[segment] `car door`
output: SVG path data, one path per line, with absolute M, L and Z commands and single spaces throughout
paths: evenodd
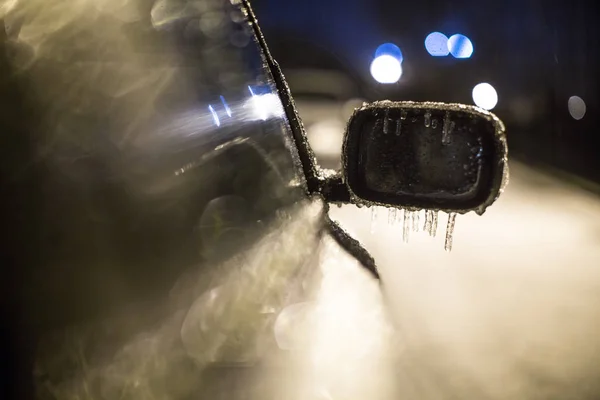
M 275 309 L 303 291 L 302 284 L 314 275 L 323 220 L 323 203 L 308 198 L 304 175 L 289 120 L 244 5 L 234 1 L 74 2 L 31 0 L 0 5 L 1 39 L 2 150 L 3 234 L 2 325 L 5 398 L 110 398 L 185 397 L 202 391 L 196 378 L 206 365 L 226 361 L 241 364 L 254 361 L 267 345 L 261 342 L 265 325 L 273 322 Z M 222 299 L 221 306 L 207 311 L 206 304 L 214 305 L 215 298 Z M 210 312 L 212 323 L 196 319 Z

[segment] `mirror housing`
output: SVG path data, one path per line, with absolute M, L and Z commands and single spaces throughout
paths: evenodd
M 345 134 L 342 152 L 342 167 L 341 182 L 346 186 L 347 194 L 341 201 L 362 205 L 375 205 L 408 209 L 429 209 L 463 214 L 472 210 L 480 214 L 496 200 L 506 183 L 508 174 L 507 157 L 507 148 L 504 125 L 494 114 L 476 107 L 459 104 L 403 102 L 382 101 L 364 105 L 355 111 L 350 120 Z M 340 188 L 330 188 L 329 193 L 341 193 Z

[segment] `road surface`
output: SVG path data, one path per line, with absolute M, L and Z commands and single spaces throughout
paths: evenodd
M 456 378 L 456 394 L 461 398 L 477 388 L 478 398 L 505 398 L 535 399 L 558 398 L 595 399 L 600 391 L 600 247 L 600 203 L 598 197 L 520 164 L 512 164 L 510 183 L 502 197 L 481 217 L 475 215 L 457 216 L 453 250 L 449 254 L 443 249 L 444 218 L 440 218 L 438 237 L 434 239 L 422 232 L 412 234 L 408 244 L 402 243 L 401 225 L 388 225 L 386 214 L 382 208 L 371 234 L 371 211 L 350 206 L 332 209 L 331 214 L 360 239 L 375 258 L 382 272 L 386 293 L 395 321 L 401 328 L 407 352 L 417 363 L 447 380 Z

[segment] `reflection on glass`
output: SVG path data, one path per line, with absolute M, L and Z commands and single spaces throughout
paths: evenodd
M 233 116 L 232 115 L 232 112 L 224 97 L 222 96 L 220 96 L 221 101 L 226 112 L 229 117 Z
M 262 88 L 254 88 L 248 86 L 251 96 L 250 98 L 245 101 L 244 106 L 247 112 L 246 114 L 249 120 L 261 120 L 265 121 L 270 118 L 279 118 L 283 117 L 284 113 L 283 107 L 279 96 L 275 93 L 270 92 L 270 90 L 262 94 L 258 91 Z
M 220 120 L 217 114 L 212 106 L 213 105 L 209 105 L 209 110 L 213 118 L 213 120 L 216 126 L 220 126 Z
M 36 94 L 21 97 L 18 90 L 7 92 L 20 111 L 3 125 L 8 136 L 26 131 L 44 146 L 39 178 L 45 189 L 33 220 L 46 234 L 61 238 L 48 246 L 36 240 L 23 244 L 28 254 L 32 248 L 42 262 L 25 271 L 32 300 L 23 312 L 32 324 L 55 328 L 57 336 L 66 336 L 65 346 L 40 345 L 36 360 L 42 398 L 156 398 L 221 397 L 197 378 L 204 364 L 223 355 L 219 360 L 246 360 L 259 351 L 252 341 L 269 318 L 263 307 L 280 304 L 279 294 L 289 290 L 289 275 L 298 270 L 312 254 L 322 218 L 318 215 L 309 222 L 299 214 L 290 214 L 291 206 L 306 196 L 298 187 L 304 178 L 295 163 L 290 130 L 270 73 L 252 35 L 244 48 L 231 43 L 231 35 L 249 29 L 244 10 L 224 2 L 155 0 L 146 7 L 133 7 L 140 17 L 132 22 L 117 10 L 124 1 L 78 2 L 47 0 L 13 2 L 3 9 L 19 15 L 19 44 L 35 50 L 35 68 L 22 69 L 3 60 L 7 78 L 15 76 Z M 286 221 L 287 216 L 299 225 L 295 231 L 286 224 L 287 237 L 278 231 L 260 246 L 252 246 Z M 171 291 L 175 282 L 186 276 L 199 276 L 188 292 Z M 189 318 L 182 334 L 179 328 L 189 308 L 210 310 L 197 319 Z M 40 157 L 37 150 L 19 153 L 25 165 Z M 36 130 L 30 130 L 23 113 L 36 117 Z M 196 302 L 196 295 L 208 286 L 217 288 Z M 223 271 L 242 270 L 230 279 L 220 268 L 229 259 Z M 39 330 L 40 343 L 55 333 Z M 98 323 L 110 327 L 105 331 L 93 329 Z M 250 246 L 256 251 L 235 257 Z M 236 12 L 238 24 L 227 17 Z M 169 291 L 176 300 L 166 299 Z

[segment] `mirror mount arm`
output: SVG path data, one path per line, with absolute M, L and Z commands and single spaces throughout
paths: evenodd
M 348 253 L 358 260 L 361 265 L 370 273 L 373 278 L 380 280 L 380 276 L 375 262 L 373 258 L 360 242 L 353 238 L 335 221 L 330 218 L 327 212 L 326 217 L 325 227 L 330 236 Z M 331 202 L 338 205 L 351 203 L 351 198 L 349 190 L 343 180 L 341 172 L 330 170 L 322 170 L 319 182 L 319 194 L 323 197 L 328 209 Z
M 326 202 L 329 203 L 344 204 L 351 203 L 351 196 L 348 188 L 343 179 L 341 172 L 333 172 L 333 173 L 321 178 L 319 188 L 319 192 Z
M 342 229 L 336 221 L 332 221 L 328 216 L 326 224 L 328 232 L 335 241 L 347 252 L 358 260 L 362 265 L 375 279 L 380 280 L 380 275 L 373 258 L 365 248 L 360 243 L 360 242 L 350 236 L 347 232 Z

